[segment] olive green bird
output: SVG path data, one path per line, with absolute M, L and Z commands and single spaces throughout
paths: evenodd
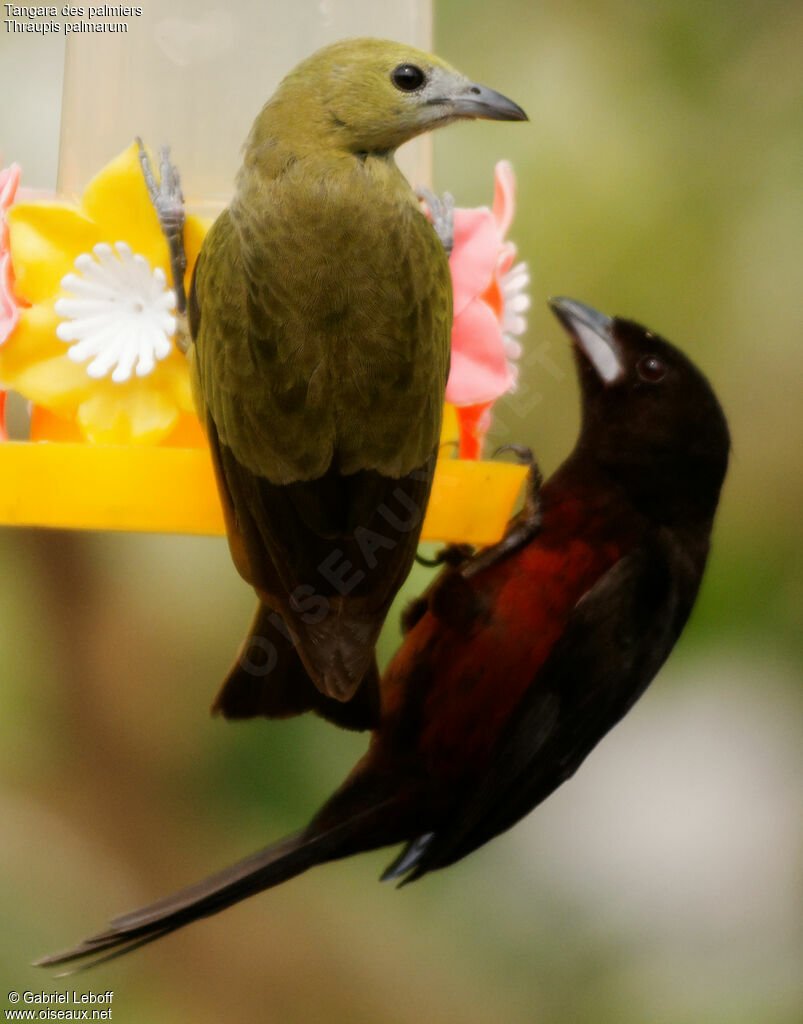
M 432 482 L 449 358 L 452 309 L 450 273 L 445 248 L 394 160 L 396 147 L 423 132 L 462 118 L 526 120 L 523 110 L 500 94 L 476 84 L 438 58 L 406 45 L 372 39 L 351 39 L 326 47 L 295 67 L 261 111 L 247 140 L 233 200 L 208 232 L 196 266 L 188 305 L 195 395 L 209 439 L 234 563 L 261 600 L 251 633 L 214 706 L 231 718 L 262 714 L 278 717 L 311 708 L 346 725 L 366 725 L 376 699 L 375 643 L 391 601 L 411 567 Z

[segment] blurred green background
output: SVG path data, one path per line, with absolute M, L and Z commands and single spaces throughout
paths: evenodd
M 533 304 L 519 392 L 499 405 L 493 437 L 531 443 L 547 472 L 569 451 L 577 426 L 577 398 L 567 343 L 544 302 L 560 293 L 642 321 L 685 348 L 711 377 L 731 421 L 734 449 L 708 572 L 694 616 L 675 653 L 644 699 L 589 759 L 579 775 L 519 826 L 464 862 L 400 891 L 376 882 L 389 851 L 322 868 L 87 976 L 58 982 L 26 964 L 99 928 L 108 917 L 194 880 L 301 825 L 361 754 L 365 741 L 314 720 L 233 725 L 210 719 L 206 709 L 249 623 L 254 599 L 233 570 L 223 540 L 0 530 L 0 1009 L 10 989 L 115 991 L 114 1020 L 125 1022 L 318 1021 L 376 1024 L 534 1024 L 792 1024 L 802 1019 L 801 806 L 800 346 L 802 6 L 755 0 L 566 0 L 534 4 L 525 0 L 435 0 L 435 48 L 473 77 L 514 97 L 530 113 L 530 125 L 459 124 L 435 139 L 435 183 L 465 205 L 490 203 L 495 160 L 510 157 L 518 173 L 520 201 L 511 234 L 531 268 Z M 7 126 L 57 112 L 61 56 L 50 39 L 23 46 L 0 25 L 0 147 Z M 50 174 L 55 125 L 46 141 L 32 140 L 28 159 Z M 391 628 L 382 640 L 386 658 L 398 639 Z

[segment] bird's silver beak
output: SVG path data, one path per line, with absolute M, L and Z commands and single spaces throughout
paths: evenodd
M 591 364 L 605 385 L 614 384 L 625 375 L 625 367 L 619 346 L 614 337 L 612 329 L 613 319 L 576 300 L 561 297 L 551 299 L 549 303 L 552 310 Z
M 506 121 L 527 121 L 528 117 L 522 108 L 501 93 L 473 82 L 467 82 L 459 91 L 447 99 L 456 117 Z

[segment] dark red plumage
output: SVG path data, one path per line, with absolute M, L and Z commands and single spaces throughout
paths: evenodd
M 109 930 L 42 964 L 95 961 L 115 956 L 331 859 L 403 841 L 408 843 L 384 876 L 408 881 L 458 860 L 520 819 L 574 773 L 591 750 L 642 693 L 669 654 L 691 611 L 706 562 L 711 528 L 728 459 L 729 439 L 725 418 L 707 380 L 679 350 L 634 323 L 610 319 L 572 300 L 556 300 L 552 307 L 573 337 L 582 394 L 583 425 L 573 453 L 531 501 L 500 545 L 443 572 L 405 617 L 408 633 L 374 693 L 361 687 L 360 709 L 300 702 L 348 726 L 374 725 L 369 751 L 305 830 L 186 890 L 114 921 Z M 217 705 L 233 716 L 273 713 L 270 676 L 252 682 L 241 672 L 228 683 Z M 535 534 L 522 526 L 532 512 Z
M 443 611 L 428 609 L 407 636 L 382 681 L 383 731 L 390 729 L 394 718 L 408 716 L 411 704 L 420 704 L 420 727 L 415 730 L 415 755 L 426 771 L 439 774 L 465 773 L 465 765 L 473 765 L 480 775 L 502 726 L 525 693 L 560 636 L 576 603 L 635 542 L 638 528 L 628 521 L 613 521 L 593 488 L 558 473 L 541 491 L 543 522 L 540 533 L 524 549 L 459 585 L 466 591 L 463 600 L 474 603 L 469 622 L 450 621 L 449 603 Z M 427 684 L 410 687 L 418 663 L 427 665 Z

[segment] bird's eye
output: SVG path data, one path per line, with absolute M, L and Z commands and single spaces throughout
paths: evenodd
M 394 85 L 399 89 L 403 91 L 410 92 L 414 91 L 422 86 L 425 80 L 425 73 L 418 67 L 411 64 L 401 64 L 394 69 L 391 75 L 391 79 Z
M 642 380 L 651 383 L 655 383 L 660 381 L 665 377 L 667 370 L 666 364 L 659 358 L 653 355 L 649 355 L 642 358 L 638 363 L 636 368 L 638 373 Z

